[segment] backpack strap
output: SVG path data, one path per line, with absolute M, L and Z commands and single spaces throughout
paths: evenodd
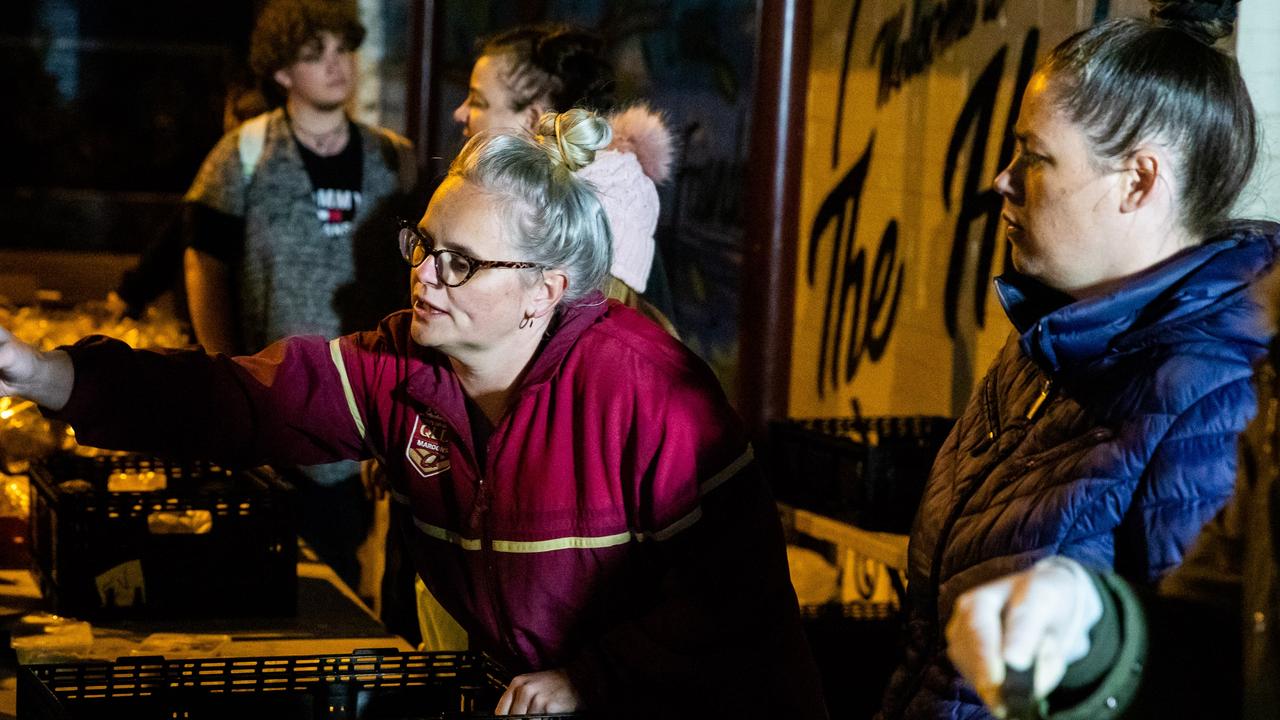
M 384 163 L 393 173 L 397 175 L 400 192 L 408 192 L 413 189 L 417 180 L 417 162 L 413 152 L 412 144 L 405 138 L 390 130 L 383 128 L 374 128 L 379 140 L 380 149 Z
M 263 113 L 243 123 L 240 128 L 238 148 L 244 182 L 247 186 L 252 179 L 264 148 L 267 128 L 271 113 Z

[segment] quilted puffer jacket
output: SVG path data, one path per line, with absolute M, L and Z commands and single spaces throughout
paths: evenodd
M 880 717 L 970 719 L 991 717 L 946 660 L 944 630 L 957 595 L 981 583 L 1025 568 L 1047 555 L 1065 555 L 1096 569 L 1113 569 L 1131 582 L 1151 585 L 1177 564 L 1200 529 L 1227 501 L 1234 484 L 1236 438 L 1256 411 L 1256 397 L 1250 382 L 1252 364 L 1265 354 L 1270 332 L 1264 310 L 1249 287 L 1271 267 L 1280 244 L 1280 225 L 1254 222 L 1175 256 L 1103 296 L 1075 301 L 1025 277 L 1010 274 L 996 280 L 997 292 L 1015 329 L 938 455 L 914 524 L 909 551 L 909 611 L 905 660 L 890 682 Z

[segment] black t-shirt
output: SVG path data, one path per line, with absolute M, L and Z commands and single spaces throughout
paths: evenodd
M 361 201 L 363 158 L 360 134 L 355 124 L 351 122 L 347 146 L 336 155 L 324 157 L 314 153 L 295 138 L 295 142 L 310 178 L 318 217 L 323 226 L 325 237 L 344 237 L 349 235 L 354 225 L 355 216 Z
M 356 211 L 362 200 L 363 161 L 362 140 L 357 126 L 351 122 L 347 146 L 336 155 L 327 157 L 319 156 L 294 139 L 310 180 L 318 219 L 323 224 L 326 237 L 346 237 L 352 229 Z M 185 203 L 183 230 L 186 245 L 215 257 L 230 265 L 237 262 L 243 250 L 244 218 L 223 213 L 200 203 Z

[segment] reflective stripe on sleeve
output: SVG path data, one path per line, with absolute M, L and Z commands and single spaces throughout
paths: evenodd
M 341 353 L 340 344 L 340 339 L 336 338 L 329 343 L 331 357 L 339 375 L 347 405 L 357 430 L 362 440 L 366 439 L 366 428 L 358 410 L 353 391 Z
M 699 485 L 699 496 L 704 497 L 741 471 L 754 459 L 753 448 L 749 444 L 745 451 L 727 467 L 708 480 Z
M 711 478 L 699 484 L 699 499 L 704 498 L 731 478 L 735 476 L 754 460 L 753 448 L 749 444 L 745 451 L 728 466 Z M 702 510 L 700 504 L 683 517 L 664 528 L 653 533 L 637 534 L 637 540 L 641 541 L 650 540 L 663 541 L 675 536 L 682 531 L 694 525 L 702 516 Z

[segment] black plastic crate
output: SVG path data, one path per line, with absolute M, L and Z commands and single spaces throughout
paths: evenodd
M 795 419 L 771 422 L 768 449 L 776 496 L 782 501 L 868 530 L 908 534 L 936 453 L 954 425 L 954 419 L 934 416 L 883 416 L 822 419 Z
M 208 462 L 170 462 L 139 455 L 98 456 L 58 455 L 32 467 L 30 528 L 33 571 L 43 594 L 58 614 L 95 618 L 236 616 L 278 616 L 295 614 L 297 605 L 297 550 L 292 488 L 268 469 L 230 470 Z M 166 489 L 142 492 L 109 492 L 108 480 L 114 472 L 163 472 L 168 480 Z M 177 517 L 199 519 L 200 533 L 172 532 Z
M 509 678 L 499 665 L 482 653 L 408 652 L 381 650 L 342 655 L 165 660 L 158 657 L 122 658 L 113 663 L 25 666 L 19 671 L 17 705 L 19 716 L 36 720 L 78 720 L 86 718 L 129 718 L 133 720 L 192 720 L 269 717 L 278 720 L 346 719 L 359 720 L 489 718 Z M 585 717 L 579 714 L 519 716 L 549 720 Z

